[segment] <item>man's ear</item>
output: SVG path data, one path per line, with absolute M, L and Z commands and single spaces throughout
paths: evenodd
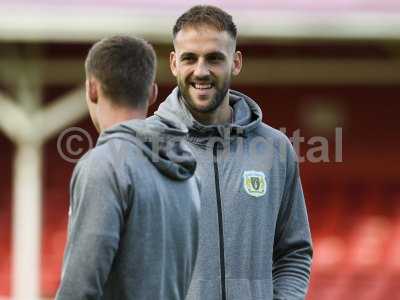
M 148 104 L 149 106 L 153 105 L 156 101 L 158 96 L 158 87 L 156 83 L 155 82 L 151 85 L 150 89 L 149 100 L 149 104 Z
M 234 55 L 233 60 L 232 70 L 232 74 L 235 76 L 239 75 L 240 72 L 242 68 L 242 53 L 240 51 L 236 51 L 233 55 Z
M 86 87 L 88 99 L 90 102 L 96 104 L 98 101 L 99 87 L 100 89 L 99 82 L 92 77 L 91 77 L 86 80 Z
M 172 51 L 170 53 L 170 68 L 172 73 L 175 77 L 177 76 L 176 59 L 176 52 Z

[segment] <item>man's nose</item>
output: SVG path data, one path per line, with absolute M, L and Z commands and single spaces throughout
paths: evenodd
M 194 73 L 193 75 L 196 77 L 204 77 L 210 75 L 210 74 L 207 63 L 202 59 L 199 59 L 197 63 L 195 68 Z

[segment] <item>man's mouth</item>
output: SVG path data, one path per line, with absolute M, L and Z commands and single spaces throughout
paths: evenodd
M 201 90 L 205 90 L 210 89 L 214 86 L 210 83 L 191 83 L 191 86 L 196 89 Z

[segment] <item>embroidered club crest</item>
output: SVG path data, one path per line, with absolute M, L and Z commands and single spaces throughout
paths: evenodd
M 245 191 L 250 195 L 255 197 L 259 197 L 265 195 L 266 191 L 266 184 L 265 175 L 263 172 L 253 171 L 245 171 L 243 175 L 243 179 L 244 187 Z

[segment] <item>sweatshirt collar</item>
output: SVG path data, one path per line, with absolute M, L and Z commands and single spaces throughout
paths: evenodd
M 234 122 L 232 123 L 221 125 L 205 125 L 195 120 L 181 99 L 178 87 L 176 87 L 163 103 L 161 103 L 155 114 L 162 119 L 182 123 L 189 129 L 189 134 L 197 136 L 219 136 L 223 137 L 229 134 L 230 136 L 241 135 L 246 135 L 260 124 L 262 119 L 262 114 L 258 105 L 249 97 L 239 92 L 233 90 L 229 90 L 229 103 L 233 109 L 234 113 Z

